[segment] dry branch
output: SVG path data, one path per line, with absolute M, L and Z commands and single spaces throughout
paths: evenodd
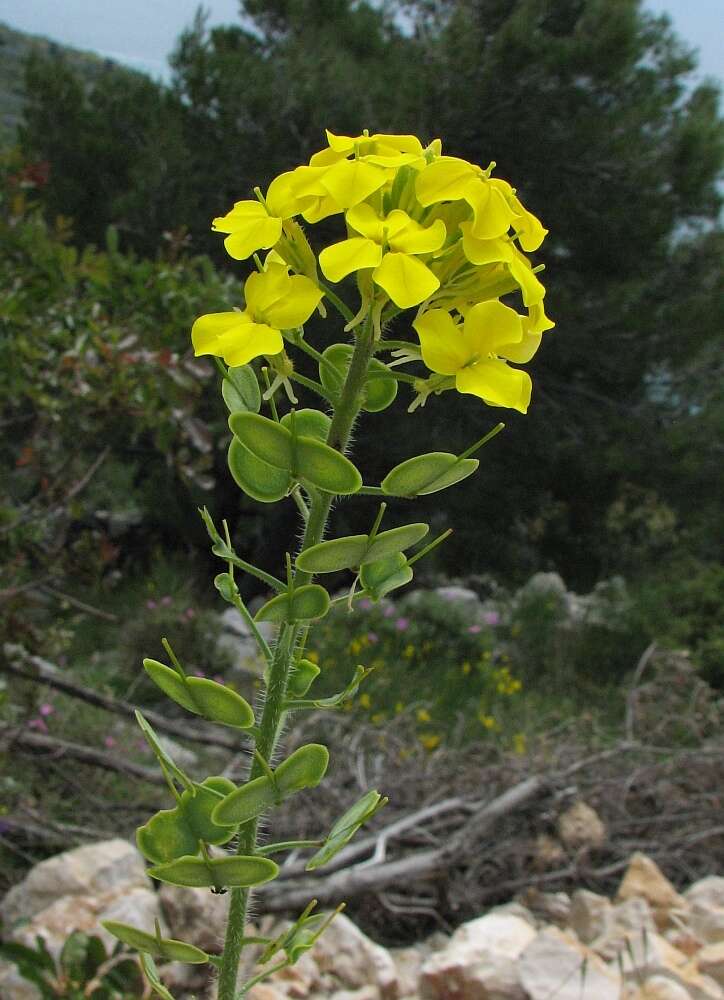
M 20 645 L 6 643 L 3 648 L 5 659 L 0 668 L 11 674 L 32 682 L 46 685 L 87 703 L 133 720 L 136 706 L 126 701 L 102 694 L 70 680 L 48 661 L 29 653 Z M 239 740 L 216 729 L 204 728 L 184 722 L 176 722 L 153 710 L 144 708 L 143 714 L 155 729 L 180 738 L 239 752 Z
M 106 770 L 118 772 L 157 785 L 165 785 L 165 781 L 160 772 L 155 769 L 121 759 L 118 755 L 92 749 L 86 746 L 43 734 L 31 732 L 7 726 L 0 726 L 0 738 L 7 750 L 16 747 L 36 753 L 47 753 L 55 759 L 62 757 L 70 758 Z

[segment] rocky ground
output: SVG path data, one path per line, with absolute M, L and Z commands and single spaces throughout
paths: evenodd
M 322 938 L 294 965 L 252 989 L 249 1000 L 472 1000 L 724 1000 L 724 877 L 711 874 L 679 893 L 650 858 L 638 852 L 632 856 L 613 900 L 581 888 L 570 895 L 530 890 L 458 927 L 451 936 L 439 933 L 411 947 L 387 949 L 369 939 L 344 915 L 338 916 Z M 56 956 L 69 932 L 77 928 L 110 940 L 99 921 L 111 918 L 151 929 L 156 917 L 170 934 L 213 952 L 219 949 L 223 936 L 225 899 L 206 892 L 164 886 L 157 893 L 146 875 L 143 859 L 129 842 L 117 839 L 78 848 L 39 863 L 2 901 L 4 938 L 31 946 L 40 934 Z M 177 998 L 209 997 L 214 993 L 203 967 L 172 965 L 164 968 L 164 978 Z M 5 1000 L 38 1000 L 36 988 L 18 976 L 14 966 L 0 964 L 0 996 Z M 278 933 L 284 922 L 266 917 L 258 925 L 262 934 Z

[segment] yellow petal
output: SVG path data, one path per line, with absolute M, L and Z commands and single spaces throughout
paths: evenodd
M 361 203 L 349 209 L 345 214 L 346 221 L 352 229 L 369 239 L 381 244 L 383 239 L 383 229 L 384 223 L 370 205 L 366 203 Z
M 322 293 L 315 283 L 305 276 L 297 275 L 288 278 L 285 295 L 266 310 L 265 317 L 270 325 L 278 330 L 286 330 L 295 328 L 304 324 L 310 317 L 316 308 L 322 297 Z
M 472 235 L 478 239 L 485 240 L 494 239 L 504 235 L 509 230 L 515 214 L 509 203 L 500 189 L 494 186 L 486 179 L 481 178 L 475 185 L 471 186 L 464 197 L 473 209 L 473 221 L 471 229 Z
M 421 254 L 433 252 L 441 248 L 445 242 L 447 235 L 446 227 L 443 221 L 438 219 L 431 226 L 425 227 L 410 219 L 406 227 L 394 235 L 390 233 L 388 238 L 391 249 L 411 254 Z
M 247 312 L 226 312 L 205 315 L 198 318 L 192 327 L 192 342 L 196 356 L 209 355 L 223 357 L 227 364 L 235 366 L 245 364 L 254 358 L 263 354 L 272 355 L 278 354 L 283 348 L 283 342 L 280 332 L 264 325 L 254 323 Z
M 335 244 L 322 250 L 319 256 L 319 265 L 326 278 L 333 282 L 337 282 L 354 271 L 364 268 L 374 267 L 379 264 L 382 258 L 382 249 L 377 243 L 364 237 L 355 237 Z
M 524 304 L 529 307 L 542 302 L 545 295 L 545 288 L 533 271 L 529 260 L 511 243 L 511 258 L 507 263 L 513 278 L 520 286 Z
M 440 286 L 439 280 L 426 265 L 412 256 L 403 253 L 391 252 L 385 255 L 373 274 L 374 282 L 385 290 L 395 304 L 404 309 L 419 304 L 435 292 Z
M 516 196 L 512 195 L 512 204 L 518 217 L 513 223 L 521 248 L 527 252 L 532 252 L 539 248 L 548 232 L 537 217 L 527 210 Z
M 268 217 L 268 212 L 261 203 L 255 200 L 238 201 L 231 210 L 223 217 L 217 217 L 212 220 L 212 230 L 218 232 L 233 233 L 240 227 L 245 227 L 253 221 L 258 221 Z
M 265 271 L 252 273 L 245 282 L 244 292 L 247 309 L 252 316 L 258 317 L 285 295 L 289 280 L 287 264 L 270 263 Z
M 239 225 L 224 241 L 224 245 L 227 252 L 233 259 L 244 260 L 257 250 L 270 248 L 279 241 L 282 231 L 282 218 L 272 218 L 265 214 L 264 218 L 249 220 L 245 226 Z
M 448 375 L 455 374 L 471 361 L 471 355 L 461 334 L 462 330 L 460 326 L 456 325 L 449 313 L 441 309 L 431 309 L 416 319 L 412 325 L 419 337 L 423 359 L 428 369 L 439 374 Z
M 523 317 L 524 329 L 529 333 L 541 333 L 546 331 L 555 327 L 555 323 L 546 315 L 543 302 L 538 302 L 529 307 L 527 320 Z
M 346 157 L 351 150 L 344 152 L 338 152 L 330 148 L 327 148 L 316 153 L 310 158 L 309 165 L 313 167 L 327 167 Z
M 400 153 L 411 154 L 417 157 L 421 156 L 423 152 L 423 148 L 420 141 L 416 136 L 408 134 L 383 134 L 377 133 L 371 136 L 371 140 L 375 143 L 377 153 L 381 155 L 389 155 L 390 152 L 396 151 Z
M 501 357 L 516 363 L 526 363 L 531 360 L 539 348 L 542 338 L 541 333 L 533 333 L 525 331 L 522 340 L 518 343 L 514 343 L 502 344 L 496 349 L 496 353 Z
M 523 340 L 523 329 L 521 317 L 514 310 L 495 300 L 479 302 L 466 312 L 464 327 L 464 335 L 472 354 L 479 355 L 492 353 L 497 354 L 500 346 L 519 343 Z
M 487 240 L 479 239 L 472 233 L 472 222 L 461 222 L 460 227 L 463 237 L 463 252 L 468 261 L 474 264 L 479 265 L 511 261 L 513 252 L 510 242 L 499 238 Z
M 289 171 L 281 174 L 272 181 L 268 188 L 265 201 L 270 214 L 281 219 L 288 219 L 299 213 L 307 200 L 298 196 L 294 188 L 294 171 Z
M 330 195 L 324 195 L 326 196 L 309 199 L 302 213 L 303 218 L 310 223 L 315 223 L 335 214 L 341 213 L 343 210 Z
M 455 157 L 441 157 L 424 168 L 417 177 L 416 184 L 416 193 L 418 201 L 425 207 L 439 201 L 452 201 L 464 198 L 471 184 L 475 182 L 477 175 L 472 165 L 466 161 Z
M 343 208 L 349 208 L 365 200 L 371 194 L 384 185 L 387 175 L 385 170 L 359 160 L 342 160 L 326 170 L 321 181 L 322 185 L 327 193 Z
M 456 372 L 456 387 L 459 392 L 476 395 L 490 404 L 515 409 L 525 413 L 529 406 L 532 387 L 531 379 L 526 372 L 510 367 L 500 360 L 491 359 L 482 361 Z

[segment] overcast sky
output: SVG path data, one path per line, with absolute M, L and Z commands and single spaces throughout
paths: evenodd
M 0 0 L 0 20 L 19 30 L 46 36 L 68 45 L 97 52 L 146 71 L 155 77 L 168 77 L 166 59 L 182 29 L 191 22 L 199 0 Z M 701 71 L 724 81 L 724 0 L 644 0 L 650 10 L 668 13 L 681 37 L 699 50 Z M 210 24 L 232 23 L 238 20 L 239 0 L 206 0 L 204 6 L 211 11 Z

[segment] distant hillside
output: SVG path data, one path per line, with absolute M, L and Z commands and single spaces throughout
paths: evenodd
M 121 66 L 112 60 L 92 53 L 71 48 L 43 37 L 19 32 L 0 22 L 0 141 L 4 144 L 12 141 L 22 114 L 23 99 L 24 61 L 33 50 L 60 58 L 78 70 L 91 81 L 101 73 L 111 71 L 136 75 L 136 71 Z

